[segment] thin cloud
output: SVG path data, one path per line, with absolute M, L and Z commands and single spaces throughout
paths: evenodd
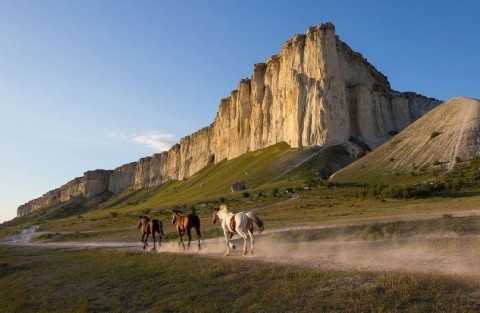
M 172 146 L 178 142 L 178 140 L 175 135 L 171 134 L 150 133 L 150 134 L 134 136 L 132 138 L 134 142 L 141 144 L 154 149 L 158 151 L 165 151 L 169 150 Z

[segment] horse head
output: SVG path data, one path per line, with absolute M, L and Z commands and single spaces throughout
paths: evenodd
M 140 229 L 140 228 L 144 222 L 148 222 L 151 220 L 146 216 L 141 215 L 140 214 L 139 219 L 137 223 L 137 228 Z
M 228 214 L 229 213 L 227 207 L 227 205 L 223 204 L 221 206 L 220 204 L 219 211 L 220 212 L 224 214 Z
M 218 213 L 220 209 L 218 208 L 212 208 L 212 214 L 213 212 L 212 221 L 214 225 L 219 218 L 218 215 Z
M 177 220 L 177 217 L 182 216 L 185 214 L 181 211 L 174 209 L 172 209 L 172 224 L 175 224 Z

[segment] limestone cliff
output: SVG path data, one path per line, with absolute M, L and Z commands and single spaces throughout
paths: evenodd
M 62 186 L 43 195 L 42 197 L 32 200 L 25 204 L 20 206 L 17 210 L 17 216 L 23 216 L 36 210 L 50 206 L 60 202 L 64 202 L 72 198 L 80 196 L 91 197 L 95 196 L 108 190 L 109 182 L 112 176 L 112 171 L 104 170 L 96 170 L 94 171 L 88 171 L 84 173 L 84 176 L 78 177 Z
M 366 143 L 373 148 L 386 140 L 392 132 L 398 133 L 427 111 L 438 105 L 440 101 L 411 93 L 402 93 L 391 90 L 387 77 L 378 71 L 360 54 L 355 52 L 336 36 L 333 24 L 328 23 L 307 29 L 306 34 L 296 35 L 284 44 L 280 53 L 271 57 L 264 63 L 255 64 L 251 77 L 240 81 L 238 87 L 226 98 L 221 100 L 217 114 L 212 124 L 183 139 L 168 151 L 141 159 L 137 162 L 119 167 L 111 172 L 106 184 L 99 179 L 94 188 L 104 187 L 111 192 L 119 192 L 129 187 L 138 188 L 157 186 L 171 179 L 181 180 L 189 177 L 210 163 L 237 157 L 246 152 L 261 149 L 280 142 L 287 142 L 292 148 L 317 145 L 324 146 L 346 143 L 351 136 Z M 87 196 L 95 194 L 84 189 L 92 178 L 85 176 L 80 182 L 73 181 L 62 187 L 61 202 L 72 196 L 82 195 Z M 32 209 L 19 209 L 18 216 Z

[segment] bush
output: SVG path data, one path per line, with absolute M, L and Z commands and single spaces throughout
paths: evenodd
M 244 198 L 246 198 L 250 197 L 250 194 L 248 192 L 244 192 L 243 195 Z
M 431 139 L 435 138 L 436 137 L 442 133 L 435 131 L 431 133 L 430 138 Z
M 117 212 L 112 212 L 114 211 L 110 212 L 110 216 L 113 218 L 115 218 L 119 215 L 118 214 Z
M 413 185 L 397 186 L 393 186 L 383 189 L 383 195 L 389 197 L 396 199 L 421 198 L 432 196 L 439 192 L 449 189 L 448 186 L 441 182 L 431 182 L 433 183 L 428 183 Z
M 468 175 L 471 181 L 472 180 L 476 180 L 480 178 L 480 170 L 479 172 L 480 164 L 480 159 L 477 157 L 476 157 L 470 161 L 470 167 Z

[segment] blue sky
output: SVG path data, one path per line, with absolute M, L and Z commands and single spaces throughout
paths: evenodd
M 48 1 L 0 0 L 0 222 L 14 218 L 18 206 L 64 184 L 88 170 L 114 168 L 167 149 L 181 138 L 211 123 L 215 116 L 220 99 L 229 95 L 240 79 L 251 76 L 254 63 L 263 62 L 270 56 L 279 52 L 284 42 L 297 33 L 305 33 L 308 27 L 329 21 L 336 25 L 336 32 L 344 42 L 363 55 L 379 70 L 388 77 L 394 90 L 413 91 L 444 100 L 457 96 L 480 98 L 479 84 L 480 62 L 480 2 L 474 1 L 271 1 L 141 1 L 114 0 Z

